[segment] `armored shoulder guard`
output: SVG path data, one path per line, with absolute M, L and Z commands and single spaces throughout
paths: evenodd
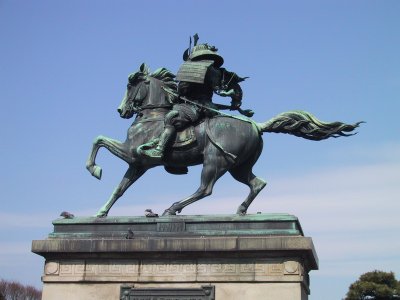
M 176 78 L 179 81 L 181 81 L 204 84 L 205 80 L 206 75 L 208 68 L 215 62 L 211 60 L 205 60 L 201 61 L 187 61 L 183 63 L 178 71 Z

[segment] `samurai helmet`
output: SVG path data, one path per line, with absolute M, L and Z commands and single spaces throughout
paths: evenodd
M 198 37 L 197 33 L 194 36 L 194 46 L 192 50 L 190 50 L 190 47 L 185 51 L 183 57 L 185 61 L 188 60 L 196 61 L 203 60 L 210 60 L 214 61 L 214 65 L 217 67 L 223 66 L 224 60 L 217 52 L 219 50 L 214 46 L 212 46 L 206 43 L 197 45 Z M 191 43 L 191 38 L 190 40 L 190 45 Z

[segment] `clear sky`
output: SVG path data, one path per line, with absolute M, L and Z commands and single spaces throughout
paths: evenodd
M 400 1 L 91 1 L 22 1 L 0 0 L 0 177 L 1 199 L 0 222 L 0 277 L 39 286 L 44 259 L 30 252 L 31 240 L 45 238 L 52 230 L 51 222 L 65 209 L 79 216 L 92 215 L 102 206 L 126 170 L 126 164 L 105 150 L 99 153 L 98 162 L 103 168 L 103 179 L 99 182 L 86 171 L 85 164 L 93 138 L 100 134 L 123 140 L 132 121 L 120 118 L 116 110 L 124 93 L 129 73 L 136 71 L 144 61 L 154 70 L 162 66 L 176 72 L 182 61 L 182 54 L 188 45 L 188 37 L 197 32 L 201 41 L 216 45 L 225 59 L 225 67 L 249 78 L 242 85 L 244 92 L 243 108 L 254 108 L 256 121 L 266 121 L 280 112 L 296 109 L 308 110 L 324 121 L 366 121 L 353 137 L 314 142 L 286 135 L 265 134 L 263 151 L 254 172 L 269 183 L 249 209 L 249 213 L 260 211 L 267 213 L 284 212 L 298 216 L 306 235 L 312 237 L 320 260 L 320 270 L 311 272 L 311 300 L 337 300 L 345 296 L 348 286 L 363 273 L 376 269 L 395 272 L 400 278 L 400 139 L 399 113 L 400 109 Z M 169 175 L 161 168 L 149 171 L 118 201 L 110 215 L 142 215 L 145 208 L 151 208 L 160 213 L 174 202 L 194 192 L 199 184 L 200 167 L 192 167 L 187 177 Z M 226 175 L 216 184 L 213 195 L 185 209 L 183 213 L 234 213 L 249 191 Z

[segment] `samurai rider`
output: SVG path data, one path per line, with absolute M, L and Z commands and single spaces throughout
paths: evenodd
M 164 129 L 155 148 L 148 149 L 143 151 L 142 155 L 158 160 L 162 160 L 165 150 L 175 136 L 176 132 L 198 122 L 200 120 L 205 117 L 211 117 L 217 115 L 219 109 L 225 109 L 238 110 L 243 112 L 240 108 L 243 94 L 241 88 L 238 83 L 246 79 L 239 77 L 236 73 L 228 71 L 222 67 L 224 60 L 217 52 L 217 48 L 206 43 L 197 45 L 198 35 L 194 35 L 194 46 L 191 52 L 189 47 L 184 54 L 184 62 L 181 66 L 177 74 L 178 86 L 178 103 L 173 105 L 172 110 L 165 116 L 164 123 Z M 231 105 L 219 105 L 212 102 L 213 93 L 225 97 L 231 97 Z

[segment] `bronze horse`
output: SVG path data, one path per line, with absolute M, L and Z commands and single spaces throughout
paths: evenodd
M 309 113 L 301 111 L 292 111 L 283 113 L 264 123 L 257 123 L 250 119 L 222 114 L 204 120 L 194 127 L 195 142 L 185 148 L 178 149 L 170 148 L 161 163 L 152 161 L 140 155 L 140 149 L 150 141 L 154 141 L 161 133 L 164 127 L 164 117 L 172 107 L 177 88 L 174 74 L 163 68 L 151 73 L 145 64 L 141 64 L 139 71 L 130 75 L 126 93 L 118 109 L 121 118 L 130 118 L 136 113 L 136 119 L 128 130 L 126 142 L 122 142 L 99 135 L 94 142 L 86 167 L 93 176 L 100 180 L 102 169 L 94 163 L 98 151 L 102 146 L 130 165 L 122 180 L 103 207 L 97 213 L 97 217 L 105 217 L 113 205 L 135 181 L 143 175 L 148 169 L 161 165 L 172 173 L 184 173 L 188 166 L 203 164 L 201 176 L 201 185 L 193 195 L 173 204 L 165 210 L 164 215 L 174 215 L 188 205 L 211 194 L 215 182 L 228 171 L 238 181 L 245 184 L 250 188 L 250 192 L 246 199 L 237 209 L 237 214 L 244 215 L 254 199 L 265 186 L 267 182 L 253 174 L 252 169 L 262 151 L 263 146 L 262 133 L 267 132 L 285 133 L 312 140 L 322 140 L 331 137 L 346 136 L 353 135 L 345 133 L 353 131 L 361 122 L 351 125 L 339 122 L 327 123 L 321 122 Z

